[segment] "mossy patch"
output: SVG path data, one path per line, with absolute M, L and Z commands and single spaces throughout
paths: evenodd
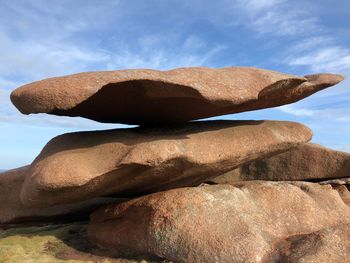
M 163 262 L 162 260 L 140 255 L 128 255 L 124 258 L 120 256 L 120 252 L 107 251 L 99 248 L 90 243 L 87 239 L 87 223 L 74 223 L 76 224 L 49 225 L 45 226 L 25 227 L 5 229 L 0 229 L 0 263 L 16 263 L 20 262 L 31 263 L 51 263 L 70 262 L 74 263 L 85 262 L 83 263 L 92 262 L 106 263 L 123 262 Z

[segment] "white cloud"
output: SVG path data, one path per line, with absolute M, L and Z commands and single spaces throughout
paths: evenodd
M 58 1 L 50 2 L 46 0 L 37 0 L 33 1 L 19 0 L 14 1 L 8 0 L 3 0 L 0 14 L 3 19 L 0 28 L 16 34 L 18 38 L 26 37 L 24 38 L 32 37 L 38 39 L 43 39 L 49 37 L 66 38 L 77 32 L 79 32 L 109 25 L 111 21 L 115 21 L 119 19 L 120 15 L 118 11 L 120 4 L 120 0 L 105 0 L 102 5 L 99 0 L 79 1 L 62 0 Z
M 186 49 L 195 50 L 199 49 L 204 48 L 206 47 L 206 43 L 200 38 L 199 37 L 194 35 L 189 35 L 184 42 L 183 47 Z
M 87 38 L 81 34 L 107 25 L 113 21 L 118 21 L 119 17 L 118 6 L 120 1 L 104 1 L 103 5 L 96 1 L 71 1 L 65 0 L 49 3 L 45 0 L 27 1 L 22 0 L 10 1 L 4 0 L 0 12 L 1 21 L 0 26 L 0 41 L 1 45 L 0 54 L 1 59 L 0 70 L 0 78 L 9 79 L 16 77 L 27 82 L 46 77 L 66 74 L 89 70 L 100 67 L 110 58 L 107 53 L 98 48 L 98 38 Z
M 241 5 L 250 10 L 251 12 L 266 11 L 266 9 L 270 9 L 286 1 L 287 0 L 241 0 L 243 1 L 239 1 Z
M 2 32 L 0 32 L 0 40 L 2 47 L 0 51 L 1 62 L 0 67 L 0 75 L 4 76 L 19 75 L 29 80 L 31 80 L 51 76 L 65 74 L 88 69 L 91 64 L 96 63 L 102 63 L 108 60 L 108 56 L 105 52 L 89 50 L 67 42 L 66 43 L 58 42 L 54 39 L 47 39 L 42 42 L 31 39 L 19 42 Z M 6 77 L 2 77 L 2 79 L 6 79 Z
M 286 47 L 286 51 L 281 52 L 284 57 L 281 62 L 287 65 L 297 67 L 305 67 L 309 69 L 313 72 L 342 72 L 350 68 L 350 49 L 337 44 L 337 39 L 329 34 L 329 32 L 319 19 L 311 5 L 302 5 L 298 2 L 293 2 L 282 0 L 244 0 L 231 2 L 231 8 L 241 10 L 238 21 L 240 25 L 243 25 L 257 32 L 261 36 L 287 36 L 291 40 Z M 275 57 L 274 61 L 281 61 L 280 57 Z
M 319 31 L 318 23 L 317 17 L 313 16 L 312 13 L 302 9 L 298 6 L 296 6 L 285 0 L 245 0 L 243 1 L 234 1 L 233 4 L 234 8 L 238 7 L 245 17 L 242 20 L 244 24 L 261 34 L 267 34 L 283 36 L 287 36 L 304 35 L 311 31 Z
M 272 10 L 258 16 L 253 19 L 252 23 L 256 30 L 260 33 L 267 33 L 280 35 L 285 36 L 296 35 L 303 34 L 309 31 L 317 30 L 316 22 L 316 18 L 313 17 L 305 18 L 303 12 L 295 11 L 290 10 L 285 12 L 278 10 Z
M 179 67 L 200 66 L 210 64 L 210 61 L 213 57 L 226 48 L 224 45 L 216 45 L 208 48 L 203 40 L 196 36 L 190 36 L 181 44 L 176 47 L 167 45 L 168 37 L 179 43 L 181 43 L 181 40 L 170 34 L 169 37 L 159 36 L 154 35 L 150 38 L 140 38 L 135 44 L 137 48 L 131 48 L 122 43 L 117 44 L 115 48 L 117 50 L 114 54 L 110 53 L 110 59 L 107 63 L 107 69 L 136 68 L 168 69 Z M 192 48 L 188 48 L 190 44 Z
M 340 72 L 350 68 L 350 50 L 346 48 L 339 46 L 330 46 L 328 47 L 320 48 L 307 54 L 303 55 L 299 57 L 290 58 L 285 61 L 290 65 L 295 66 L 306 66 L 310 68 L 314 72 L 320 71 L 333 72 Z
M 286 113 L 296 116 L 305 116 L 309 117 L 313 116 L 318 112 L 315 110 L 309 109 L 296 107 L 292 105 L 286 105 L 276 108 L 279 110 Z
M 324 121 L 328 119 L 328 120 L 335 121 L 342 123 L 350 123 L 350 111 L 347 109 L 330 107 L 328 108 L 316 109 L 309 107 L 308 108 L 306 104 L 303 108 L 303 106 L 298 106 L 299 102 L 298 104 L 291 104 L 278 107 L 276 109 L 285 113 L 298 117 L 306 117 L 310 120 L 320 121 L 320 117 Z
M 296 40 L 288 50 L 287 52 L 290 53 L 295 53 L 308 52 L 314 50 L 315 48 L 326 47 L 330 45 L 334 45 L 335 39 L 329 36 L 319 35 L 316 36 L 311 36 Z

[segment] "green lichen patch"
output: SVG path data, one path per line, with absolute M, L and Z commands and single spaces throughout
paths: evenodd
M 122 257 L 120 252 L 106 250 L 96 247 L 87 240 L 87 223 L 76 223 L 74 224 L 51 225 L 43 226 L 24 227 L 5 229 L 0 229 L 0 262 L 5 263 L 16 263 L 20 262 L 29 263 L 75 263 L 86 262 L 113 263 L 117 262 L 123 263 L 140 262 L 144 263 L 149 262 L 163 262 L 153 257 L 149 257 L 133 254 L 129 254 Z

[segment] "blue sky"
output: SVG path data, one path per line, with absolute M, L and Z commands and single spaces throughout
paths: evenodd
M 49 77 L 85 71 L 136 68 L 170 69 L 175 67 L 194 66 L 222 67 L 239 65 L 260 67 L 300 75 L 324 72 L 342 73 L 349 78 L 340 84 L 297 103 L 277 108 L 221 117 L 223 119 L 269 119 L 298 121 L 307 124 L 314 132 L 314 142 L 336 149 L 350 151 L 350 21 L 350 1 L 340 0 L 335 3 L 330 0 L 308 1 L 262 0 L 175 0 L 147 0 L 118 0 L 110 1 L 84 0 L 36 1 L 1 0 L 0 19 L 0 168 L 12 168 L 30 163 L 52 137 L 66 132 L 126 127 L 118 124 L 103 124 L 79 118 L 58 117 L 41 114 L 26 116 L 19 113 L 10 102 L 9 95 L 12 90 L 22 84 Z

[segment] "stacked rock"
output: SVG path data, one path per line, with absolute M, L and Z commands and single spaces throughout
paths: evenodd
M 295 253 L 285 252 L 289 237 L 309 233 L 316 235 L 325 230 L 330 239 L 339 226 L 350 231 L 350 209 L 345 203 L 349 195 L 346 187 L 336 192 L 329 184 L 287 181 L 322 180 L 349 176 L 350 155 L 307 143 L 312 137 L 312 130 L 299 123 L 283 121 L 192 121 L 222 115 L 278 106 L 295 102 L 341 81 L 344 77 L 333 74 L 319 74 L 302 77 L 261 69 L 243 67 L 217 68 L 183 68 L 167 71 L 145 70 L 127 70 L 83 73 L 39 81 L 18 88 L 11 95 L 11 100 L 23 114 L 46 113 L 63 116 L 78 116 L 102 122 L 140 125 L 133 128 L 63 134 L 49 141 L 31 165 L 0 174 L 0 196 L 3 201 L 0 205 L 0 223 L 8 223 L 90 211 L 106 203 L 113 203 L 92 213 L 89 228 L 89 238 L 100 246 L 116 250 L 125 249 L 151 254 L 176 262 L 269 262 L 278 258 L 291 260 L 298 255 L 300 247 L 290 247 Z M 307 244 L 309 236 L 304 236 Z

